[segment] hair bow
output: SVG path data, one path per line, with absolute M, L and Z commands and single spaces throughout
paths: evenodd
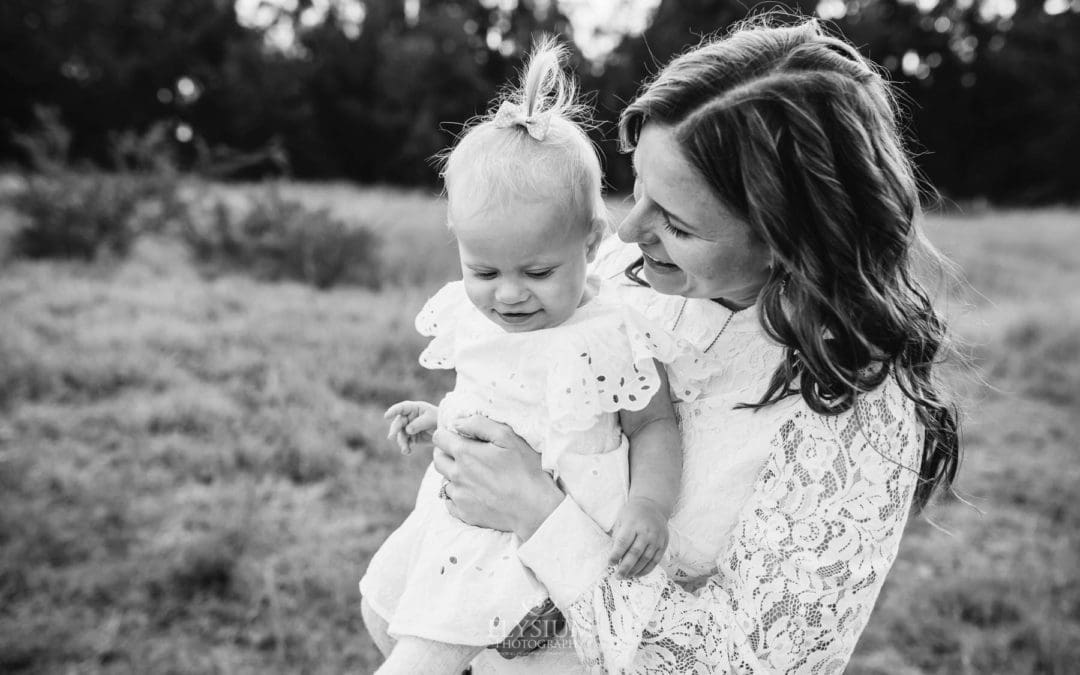
M 549 129 L 551 121 L 551 110 L 528 116 L 524 113 L 523 106 L 505 100 L 500 106 L 493 119 L 494 126 L 501 128 L 507 128 L 518 125 L 524 128 L 531 137 L 538 141 L 543 141 Z

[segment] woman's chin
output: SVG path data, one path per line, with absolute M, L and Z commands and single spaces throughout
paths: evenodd
M 679 295 L 683 289 L 683 285 L 684 276 L 679 268 L 659 268 L 647 263 L 644 267 L 644 275 L 646 280 L 652 289 L 659 293 L 671 295 Z

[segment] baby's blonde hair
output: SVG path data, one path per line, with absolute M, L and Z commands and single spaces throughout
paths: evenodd
M 607 213 L 602 194 L 602 174 L 598 154 L 586 131 L 589 121 L 588 108 L 577 101 L 577 82 L 562 68 L 568 51 L 552 37 L 543 37 L 534 46 L 517 86 L 506 91 L 487 114 L 469 123 L 455 145 L 440 156 L 441 173 L 449 200 L 449 225 L 453 228 L 454 216 L 463 217 L 493 207 L 506 207 L 519 202 L 532 203 L 550 200 L 562 207 L 569 206 L 572 213 L 582 215 L 582 226 L 592 229 L 607 226 Z M 463 215 L 460 210 L 463 204 L 470 204 L 471 210 Z

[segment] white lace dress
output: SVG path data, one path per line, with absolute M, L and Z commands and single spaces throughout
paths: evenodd
M 574 639 L 528 657 L 507 661 L 489 649 L 474 661 L 474 673 L 840 673 L 844 669 L 894 559 L 910 508 L 923 434 L 911 403 L 891 379 L 842 414 L 828 417 L 811 412 L 798 396 L 756 411 L 734 408 L 736 403 L 758 401 L 781 357 L 781 349 L 763 334 L 753 307 L 737 314 L 709 352 L 710 377 L 697 400 L 675 403 L 684 442 L 684 466 L 680 498 L 671 523 L 674 536 L 668 560 L 650 574 L 630 581 L 612 577 L 607 562 L 611 539 L 568 497 L 519 550 L 519 555 L 567 617 Z M 668 328 L 678 321 L 677 334 L 703 349 L 712 341 L 730 312 L 712 301 L 663 296 L 627 282 L 620 287 L 623 299 Z M 606 284 L 616 283 L 637 249 L 607 243 L 597 268 Z
M 542 330 L 509 334 L 484 317 L 468 300 L 461 282 L 450 283 L 429 300 L 416 319 L 417 330 L 433 338 L 419 358 L 422 366 L 456 369 L 456 386 L 439 404 L 439 425 L 451 429 L 456 419 L 478 413 L 511 426 L 540 453 L 543 467 L 552 473 L 592 522 L 609 531 L 626 499 L 629 479 L 628 444 L 618 425 L 618 411 L 643 409 L 661 385 L 654 359 L 691 374 L 698 352 L 623 304 L 610 301 L 602 290 L 562 325 Z M 545 588 L 518 559 L 516 535 L 468 525 L 451 516 L 438 498 L 441 479 L 430 466 L 419 490 L 416 508 L 375 554 L 359 586 L 372 608 L 388 622 L 390 636 L 410 635 L 455 644 L 485 646 L 500 642 L 528 611 L 548 598 Z M 697 392 L 695 379 L 677 380 L 688 397 Z

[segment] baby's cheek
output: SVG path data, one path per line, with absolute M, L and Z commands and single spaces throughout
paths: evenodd
M 488 304 L 485 284 L 482 280 L 478 280 L 470 277 L 469 272 L 464 272 L 464 286 L 467 296 L 472 304 L 481 309 Z

